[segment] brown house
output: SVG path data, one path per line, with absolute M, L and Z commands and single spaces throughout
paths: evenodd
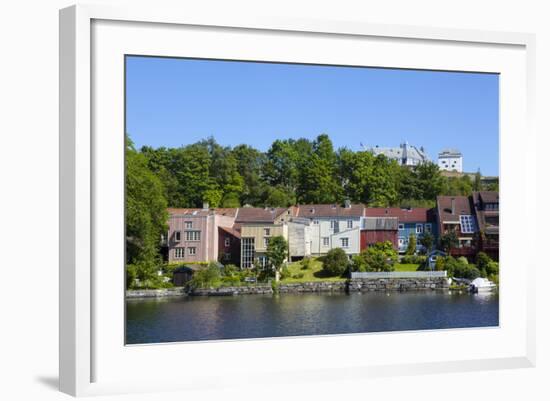
M 233 264 L 237 266 L 240 266 L 241 243 L 241 234 L 238 225 L 234 225 L 233 227 L 218 227 L 218 238 L 219 242 L 218 247 L 218 257 L 220 263 L 227 264 Z
M 477 253 L 477 245 L 479 232 L 475 208 L 471 197 L 467 196 L 437 196 L 437 217 L 440 236 L 442 236 L 446 233 L 453 231 L 457 234 L 459 245 L 450 249 L 450 254 L 455 257 L 460 256 L 471 258 Z
M 495 191 L 481 191 L 473 193 L 473 202 L 479 229 L 479 250 L 485 252 L 493 259 L 499 261 L 499 193 Z

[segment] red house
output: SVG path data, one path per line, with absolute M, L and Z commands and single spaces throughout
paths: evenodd
M 361 251 L 377 243 L 381 242 L 390 241 L 395 249 L 398 250 L 398 219 L 395 217 L 372 217 L 366 216 L 363 221 L 360 237 L 360 247 Z
M 232 227 L 226 227 L 218 226 L 218 247 L 219 261 L 223 264 L 233 264 L 237 266 L 240 266 L 241 246 L 241 237 L 237 224 Z

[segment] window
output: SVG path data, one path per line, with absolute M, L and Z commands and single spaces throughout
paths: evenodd
M 405 225 L 402 223 L 401 222 L 398 226 L 399 231 L 400 230 L 404 230 L 405 229 Z
M 250 268 L 253 266 L 255 255 L 255 241 L 253 237 L 246 237 L 242 238 L 241 249 L 241 267 L 246 268 Z
M 189 247 L 188 249 L 189 255 L 196 255 L 196 248 L 194 247 Z
M 475 232 L 475 224 L 474 217 L 471 215 L 460 215 L 460 222 L 461 232 L 465 234 L 471 234 Z
M 264 228 L 264 236 L 270 236 L 270 228 Z
M 348 220 L 347 223 L 347 228 L 353 228 L 353 220 Z
M 324 237 L 322 238 L 323 242 L 323 246 L 329 246 L 329 237 Z
M 191 221 L 186 221 L 185 224 L 185 228 L 188 229 L 192 229 L 193 227 L 193 222 Z
M 313 220 L 313 224 L 315 225 L 319 225 L 319 220 L 315 220 L 317 219 Z
M 339 232 L 339 225 L 337 220 L 331 220 L 331 228 L 335 233 Z
M 349 246 L 349 238 L 345 237 L 340 239 L 341 243 L 341 247 L 344 248 L 348 248 Z
M 185 248 L 181 247 L 177 247 L 179 248 L 175 248 L 174 253 L 176 259 L 180 259 L 184 258 L 185 254 Z
M 225 247 L 229 247 L 230 245 L 230 238 L 226 237 L 224 243 Z
M 267 248 L 269 244 L 269 238 L 265 238 L 263 239 L 264 241 L 264 248 Z
M 229 261 L 231 258 L 231 253 L 224 253 L 224 260 Z
M 179 231 L 175 231 L 174 234 L 174 238 L 175 242 L 180 242 L 181 240 L 181 232 Z
M 427 233 L 431 233 L 432 231 L 432 227 L 430 223 L 426 223 L 428 224 L 425 224 L 425 232 Z
M 423 225 L 421 224 L 416 224 L 416 233 L 418 234 L 422 234 L 423 232 Z
M 405 238 L 400 238 L 399 237 L 398 242 L 399 247 L 403 247 L 404 246 L 406 242 Z
M 200 237 L 201 232 L 199 231 L 187 231 L 185 232 L 186 236 L 186 241 L 200 241 L 201 235 Z

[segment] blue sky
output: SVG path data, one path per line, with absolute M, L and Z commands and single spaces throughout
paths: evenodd
M 475 172 L 479 167 L 483 175 L 498 175 L 499 118 L 498 101 L 498 75 L 466 73 L 302 65 L 144 57 L 127 57 L 126 114 L 127 131 L 138 148 L 143 145 L 177 147 L 212 136 L 221 144 L 233 146 L 245 143 L 265 152 L 275 139 L 306 137 L 312 139 L 322 133 L 329 134 L 335 146 L 359 150 L 361 145 L 397 146 L 402 142 L 424 147 L 433 161 L 443 148 L 458 148 L 464 154 L 464 170 Z

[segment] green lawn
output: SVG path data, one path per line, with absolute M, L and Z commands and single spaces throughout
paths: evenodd
M 417 270 L 419 266 L 418 264 L 405 264 L 397 263 L 394 265 L 395 271 L 400 272 L 406 272 L 417 271 Z
M 291 277 L 280 281 L 283 283 L 295 283 L 299 282 L 320 281 L 344 281 L 347 279 L 340 277 L 329 277 L 325 276 L 322 270 L 322 262 L 315 258 L 313 258 L 311 264 L 312 268 L 306 270 L 302 270 L 302 265 L 300 261 L 291 263 L 287 266 L 291 274 Z M 301 274 L 303 274 L 302 278 L 294 277 Z

